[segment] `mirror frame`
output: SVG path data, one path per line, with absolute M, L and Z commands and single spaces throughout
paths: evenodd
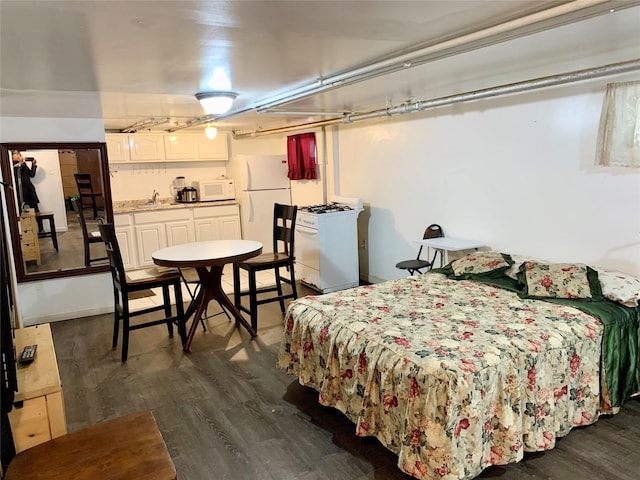
M 12 179 L 11 150 L 23 151 L 28 150 L 67 150 L 94 149 L 99 151 L 101 159 L 101 168 L 103 184 L 103 195 L 105 207 L 105 218 L 108 223 L 113 223 L 113 214 L 110 181 L 110 172 L 108 163 L 106 143 L 100 142 L 10 142 L 0 144 L 0 166 L 3 179 Z M 27 274 L 25 271 L 23 257 L 21 248 L 15 248 L 20 246 L 20 236 L 18 226 L 17 209 L 14 195 L 5 194 L 7 213 L 15 268 L 18 283 L 28 282 L 106 272 L 110 270 L 109 265 L 82 267 L 31 273 Z

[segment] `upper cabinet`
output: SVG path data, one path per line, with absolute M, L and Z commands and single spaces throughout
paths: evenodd
M 195 159 L 197 156 L 197 143 L 194 135 L 164 135 L 164 147 L 166 160 L 176 160 Z
M 195 135 L 197 144 L 198 156 L 199 160 L 228 160 L 229 157 L 228 152 L 228 142 L 226 134 L 219 133 L 214 139 L 210 139 L 203 135 Z
M 136 135 L 129 135 L 130 155 L 130 161 L 135 162 L 145 162 L 164 161 L 165 156 L 164 154 L 163 135 L 145 134 L 138 134 Z
M 228 140 L 227 135 L 221 133 L 213 140 L 208 139 L 203 133 L 198 134 L 105 134 L 110 163 L 161 162 L 224 161 L 228 161 Z
M 129 147 L 129 140 L 128 135 L 118 134 L 106 134 L 105 138 L 108 156 L 110 163 L 116 163 L 127 162 L 130 160 Z

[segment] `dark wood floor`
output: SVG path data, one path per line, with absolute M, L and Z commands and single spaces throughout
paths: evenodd
M 112 316 L 105 315 L 53 323 L 52 327 L 62 380 L 68 429 L 73 431 L 103 420 L 142 410 L 152 410 L 182 480 L 235 479 L 311 480 L 410 479 L 396 468 L 396 458 L 374 439 L 355 437 L 353 425 L 339 412 L 319 405 L 314 391 L 302 386 L 275 366 L 282 328 L 282 319 L 278 304 L 261 305 L 258 338 L 251 340 L 244 330 L 240 332 L 222 316 L 209 319 L 207 333 L 199 329 L 189 354 L 183 354 L 178 337 L 169 340 L 165 327 L 159 326 L 132 332 L 128 363 L 122 366 L 119 353 L 111 349 Z M 480 477 L 510 480 L 571 480 L 576 479 L 631 480 L 640 478 L 640 401 L 627 402 L 619 415 L 600 419 L 595 425 L 575 430 L 559 441 L 554 450 L 541 454 L 527 455 L 522 463 L 487 470 Z

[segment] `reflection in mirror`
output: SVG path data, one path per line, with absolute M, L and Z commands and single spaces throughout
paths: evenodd
M 50 144 L 16 144 L 0 145 L 3 182 L 13 185 L 11 189 L 4 191 L 11 232 L 18 282 L 55 278 L 109 270 L 103 244 L 94 240 L 98 222 L 113 222 L 106 150 L 104 143 Z

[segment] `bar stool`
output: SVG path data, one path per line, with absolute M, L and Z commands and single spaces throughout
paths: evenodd
M 43 211 L 35 213 L 35 215 L 39 225 L 42 220 L 48 220 L 50 232 L 40 233 L 37 235 L 40 237 L 51 237 L 55 250 L 58 251 L 58 247 L 57 234 L 55 226 L 54 213 L 51 211 Z

